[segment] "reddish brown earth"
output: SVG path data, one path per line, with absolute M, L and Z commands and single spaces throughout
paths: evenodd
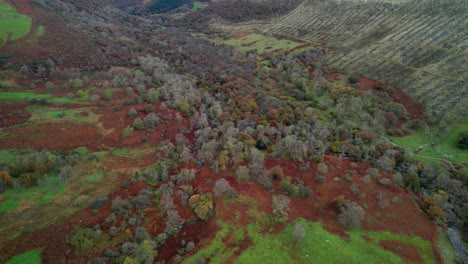
M 419 254 L 415 254 L 415 252 L 418 252 L 418 248 L 416 246 L 400 243 L 396 241 L 380 241 L 380 245 L 386 250 L 390 251 L 396 254 L 397 255 L 402 256 L 407 262 L 408 263 L 425 263 Z
M 315 162 L 309 162 L 311 169 L 303 173 L 299 172 L 299 166 L 304 163 L 272 158 L 266 158 L 265 165 L 268 170 L 278 165 L 283 169 L 285 176 L 290 176 L 295 184 L 300 178 L 304 183 L 312 188 L 314 195 L 310 198 L 291 198 L 291 203 L 289 215 L 289 219 L 293 220 L 298 217 L 321 222 L 325 229 L 329 232 L 347 237 L 347 229 L 338 223 L 337 219 L 339 211 L 333 201 L 336 196 L 343 195 L 350 200 L 355 201 L 364 208 L 366 215 L 362 228 L 367 231 L 389 231 L 393 233 L 409 236 L 418 236 L 431 242 L 438 262 L 443 263 L 435 243 L 438 238 L 436 227 L 420 209 L 412 199 L 410 194 L 396 185 L 382 186 L 375 180 L 365 183 L 363 177 L 370 165 L 363 163 L 357 163 L 355 168 L 351 168 L 351 161 L 347 159 L 340 159 L 334 156 L 325 156 L 325 162 L 328 166 L 330 171 L 326 176 L 326 182 L 320 184 L 315 182 L 316 166 Z M 250 197 L 258 206 L 260 212 L 272 213 L 272 193 L 266 190 L 256 183 L 246 183 L 238 184 L 231 170 L 214 174 L 205 166 L 197 175 L 194 184 L 196 192 L 210 192 L 216 180 L 223 177 L 242 195 Z M 247 226 L 252 217 L 248 212 L 253 209 L 251 205 L 232 202 L 217 197 L 216 216 L 210 222 L 221 220 L 223 222 L 231 223 L 243 227 Z M 400 250 L 394 252 L 410 263 L 414 262 L 421 263 L 419 253 L 414 250 L 414 246 L 406 244 L 399 244 Z M 380 208 L 378 198 L 379 192 L 385 193 L 390 201 L 393 197 L 398 197 L 398 202 L 390 202 L 388 208 Z M 283 193 L 280 189 L 280 181 L 274 181 L 273 194 Z M 285 225 L 277 224 L 268 232 L 281 232 Z M 352 171 L 356 173 L 350 173 L 352 182 L 343 181 L 343 175 Z M 358 192 L 354 193 L 350 190 L 353 184 L 357 186 Z M 207 245 L 210 240 L 203 240 L 202 245 Z M 340 178 L 340 182 L 333 181 L 335 177 Z M 243 246 L 248 247 L 250 242 L 246 241 Z M 383 173 L 382 177 L 392 177 Z M 213 233 L 204 235 L 212 237 Z M 193 169 L 198 166 L 192 165 Z
M 11 134 L 11 137 L 4 137 L 0 138 L 0 145 L 4 148 L 30 148 L 39 150 L 44 149 L 65 151 L 74 149 L 80 147 L 85 146 L 92 150 L 97 150 L 99 138 L 97 127 L 93 125 L 64 124 L 52 123 L 44 123 L 21 127 L 4 128 L 3 133 Z
M 23 123 L 27 121 L 30 117 L 31 115 L 23 108 L 26 106 L 19 104 L 0 104 L 0 128 L 14 125 Z
M 99 47 L 92 41 L 75 41 L 78 39 L 85 39 L 89 40 L 90 36 L 66 24 L 70 23 L 66 19 L 55 14 L 47 11 L 35 5 L 31 5 L 29 0 L 10 0 L 10 3 L 21 13 L 26 14 L 32 18 L 32 24 L 31 31 L 25 36 L 6 45 L 0 47 L 0 52 L 10 54 L 9 61 L 17 64 L 50 58 L 62 65 L 73 65 L 73 67 L 86 66 L 91 59 L 97 59 L 94 53 Z M 24 40 L 34 39 L 38 25 L 44 25 L 46 29 L 45 35 L 38 38 L 37 40 L 29 42 Z
M 392 87 L 394 92 L 393 99 L 395 102 L 403 104 L 406 108 L 408 112 L 410 119 L 421 118 L 419 119 L 424 119 L 425 115 L 425 111 L 423 106 L 418 102 L 405 93 L 403 90 L 396 88 Z M 373 90 L 379 93 L 380 89 L 376 87 L 376 80 L 372 80 L 367 78 L 363 76 L 360 76 L 359 81 L 359 85 L 360 89 L 365 90 Z
M 48 227 L 29 233 L 25 233 L 11 240 L 2 243 L 0 250 L 0 254 L 4 259 L 8 259 L 14 256 L 33 249 L 43 248 L 41 256 L 43 263 L 84 263 L 96 256 L 101 256 L 104 252 L 95 252 L 90 255 L 80 255 L 70 254 L 72 247 L 66 242 L 68 237 L 77 227 L 93 227 L 94 225 L 103 223 L 104 219 L 111 214 L 111 208 L 112 200 L 118 196 L 124 199 L 129 196 L 136 196 L 142 190 L 145 185 L 137 181 L 125 189 L 119 189 L 109 196 L 109 198 L 100 209 L 95 212 L 89 207 L 80 211 L 58 223 L 51 225 Z M 120 176 L 116 180 L 117 183 L 122 183 L 128 178 L 124 176 Z M 103 230 L 108 230 L 109 226 L 103 226 Z

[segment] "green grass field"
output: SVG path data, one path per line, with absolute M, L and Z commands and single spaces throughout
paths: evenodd
M 369 232 L 356 229 L 350 231 L 348 239 L 327 232 L 320 223 L 308 221 L 304 219 L 298 219 L 293 223 L 288 224 L 285 229 L 278 234 L 265 233 L 264 227 L 259 224 L 249 224 L 246 232 L 239 226 L 223 223 L 218 223 L 219 228 L 215 238 L 206 246 L 182 262 L 187 264 L 194 263 L 200 259 L 210 259 L 210 263 L 224 263 L 228 262 L 241 263 L 340 263 L 344 260 L 348 263 L 380 263 L 384 258 L 386 263 L 405 263 L 405 261 L 395 254 L 382 248 L 377 244 L 381 241 L 395 241 L 405 244 L 415 246 L 425 263 L 436 263 L 431 243 L 418 237 L 398 235 L 387 232 Z M 301 225 L 306 229 L 306 234 L 302 241 L 298 242 L 294 236 L 293 231 L 295 222 Z M 252 242 L 244 252 L 237 252 L 247 236 Z M 236 260 L 230 259 L 234 253 L 240 254 Z M 366 236 L 371 239 L 368 241 L 361 236 Z
M 421 149 L 414 157 L 419 160 L 424 161 L 435 159 L 443 159 L 453 161 L 455 162 L 468 164 L 468 151 L 460 149 L 456 147 L 458 135 L 463 131 L 468 130 L 468 122 L 462 122 L 462 124 L 457 127 L 456 125 L 452 125 L 452 130 L 448 135 L 441 139 L 435 140 L 435 146 L 431 148 L 431 137 L 429 132 L 423 130 L 413 131 L 412 135 L 401 137 L 392 137 L 391 140 L 395 143 L 405 148 L 411 152 Z
M 65 188 L 65 182 L 60 180 L 57 175 L 48 175 L 43 177 L 40 181 L 38 185 L 30 188 L 16 188 L 10 189 L 4 192 L 0 196 L 0 212 L 8 212 L 16 210 L 21 203 L 29 201 L 38 203 L 39 204 L 44 204 L 49 203 L 59 194 L 64 192 Z
M 41 262 L 41 258 L 40 251 L 36 250 L 30 250 L 32 251 L 23 252 L 25 253 L 15 256 L 7 261 L 6 264 L 40 264 Z
M 206 7 L 200 2 L 195 1 L 194 3 L 193 1 L 193 5 L 191 10 L 194 11 L 194 12 L 204 8 Z
M 11 6 L 4 1 L 0 0 L 0 45 L 5 44 L 8 39 L 8 35 L 11 33 L 10 40 L 14 40 L 22 37 L 29 33 L 32 23 L 32 19 L 24 14 L 19 13 Z
M 238 47 L 242 51 L 248 51 L 257 50 L 259 54 L 269 53 L 279 51 L 288 51 L 298 47 L 302 45 L 301 43 L 285 39 L 278 39 L 274 37 L 271 37 L 260 34 L 251 34 L 238 38 L 230 39 L 222 43 L 226 43 L 225 44 Z
M 24 109 L 31 114 L 31 118 L 26 122 L 29 123 L 60 122 L 70 121 L 76 123 L 91 123 L 93 124 L 98 122 L 99 117 L 92 112 L 91 108 L 79 108 L 66 110 L 58 108 L 46 106 L 34 105 L 29 105 Z M 87 113 L 87 116 L 82 116 L 81 113 Z
M 48 99 L 48 102 L 51 103 L 62 104 L 75 103 L 79 104 L 84 102 L 83 101 L 88 98 L 76 98 L 62 97 L 58 97 L 56 98 L 52 96 L 53 95 L 48 93 L 46 94 L 39 94 L 31 92 L 1 92 L 0 95 L 0 101 L 4 100 L 5 101 L 21 101 L 35 99 Z

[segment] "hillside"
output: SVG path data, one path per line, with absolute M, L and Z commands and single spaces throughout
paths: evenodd
M 360 52 L 377 61 L 380 57 L 362 51 L 370 47 L 390 49 L 395 46 L 383 40 L 398 32 L 397 15 L 410 19 L 403 2 L 362 1 L 230 0 L 193 2 L 174 9 L 171 1 L 73 0 L 0 0 L 0 36 L 7 36 L 0 45 L 0 263 L 152 264 L 157 263 L 341 263 L 345 260 L 354 263 L 461 263 L 468 258 L 464 242 L 468 241 L 468 128 L 459 103 L 449 107 L 444 120 L 458 111 L 461 121 L 444 126 L 430 111 L 431 103 L 419 103 L 409 89 L 384 79 L 396 75 L 386 68 L 379 68 L 374 72 L 350 64 L 345 59 Z M 406 66 L 412 72 L 402 77 L 401 83 L 419 82 L 428 67 L 409 61 Z M 375 22 L 389 27 L 377 34 L 373 28 L 366 28 L 367 16 L 363 16 L 359 27 L 356 16 L 346 10 L 366 9 Z M 312 10 L 321 20 L 305 26 Z M 448 80 L 460 80 L 465 73 L 451 72 Z M 338 32 L 340 27 L 346 27 L 353 33 L 346 38 Z M 443 66 L 444 58 L 435 57 L 429 63 Z M 407 2 L 407 8 L 422 8 L 421 2 Z M 163 5 L 153 12 L 145 8 L 155 3 Z M 429 8 L 422 13 L 421 17 L 433 17 Z M 455 47 L 446 46 L 447 52 L 462 52 Z M 452 45 L 465 41 L 453 35 Z M 430 45 L 415 44 L 414 48 L 429 49 Z M 459 19 L 459 9 L 453 9 L 453 19 Z M 437 86 L 445 94 L 448 87 Z
M 287 15 L 273 20 L 265 26 L 261 27 L 264 32 L 286 35 L 332 48 L 326 63 L 348 73 L 357 73 L 373 78 L 389 82 L 401 88 L 424 105 L 431 115 L 433 122 L 443 127 L 451 123 L 466 120 L 468 105 L 468 94 L 466 82 L 468 77 L 466 70 L 467 50 L 466 14 L 468 10 L 468 3 L 464 1 L 440 1 L 416 0 L 394 1 L 361 1 L 355 0 L 335 1 L 306 0 L 297 8 Z

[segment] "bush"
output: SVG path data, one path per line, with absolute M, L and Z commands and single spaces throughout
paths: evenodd
M 359 82 L 359 78 L 356 76 L 349 76 L 348 78 L 348 82 L 351 84 L 355 84 Z
M 293 230 L 293 234 L 297 241 L 300 242 L 301 242 L 304 237 L 305 237 L 306 233 L 305 227 L 298 223 L 296 223 Z
M 346 202 L 340 209 L 340 213 L 338 216 L 339 223 L 350 228 L 356 227 L 360 227 L 365 215 L 364 211 L 361 206 L 360 206 L 355 202 Z
M 132 125 L 134 129 L 139 130 L 141 130 L 145 128 L 145 124 L 144 123 L 140 118 L 136 118 L 133 123 Z
M 136 117 L 138 113 L 137 110 L 136 111 L 133 107 L 132 110 L 131 108 L 127 114 L 128 117 L 130 118 L 134 118 Z
M 259 139 L 260 140 L 257 140 L 256 144 L 256 148 L 260 150 L 265 150 L 267 149 L 267 145 L 263 140 Z
M 269 177 L 270 177 L 274 180 L 280 180 L 284 178 L 284 173 L 282 169 L 278 164 L 277 166 L 276 166 L 272 168 L 268 171 Z
M 90 203 L 90 207 L 94 209 L 99 209 L 108 199 L 108 197 L 99 197 L 95 199 Z
M 113 100 L 112 99 L 112 91 L 110 90 L 105 90 L 103 93 L 103 99 L 107 101 Z
M 464 131 L 460 133 L 457 140 L 457 147 L 464 150 L 468 149 L 468 131 Z
M 289 211 L 290 209 L 290 203 L 291 199 L 286 196 L 282 195 L 275 195 L 272 197 L 273 207 L 273 212 L 277 217 L 279 220 L 283 221 L 287 220 Z
M 285 177 L 281 182 L 280 187 L 281 185 L 281 190 L 285 192 L 289 195 L 293 197 L 295 197 L 299 195 L 299 187 L 291 183 L 291 178 L 289 177 Z
M 215 196 L 222 196 L 226 198 L 232 198 L 237 197 L 237 193 L 236 191 L 229 183 L 226 179 L 222 178 L 223 179 L 218 179 L 215 183 L 214 188 L 214 192 Z
M 315 177 L 315 181 L 318 183 L 324 183 L 326 181 L 326 177 L 324 176 L 319 175 Z
M 8 172 L 4 171 L 0 171 L 0 193 L 4 191 L 8 188 L 13 186 L 14 182 L 13 179 Z
M 244 166 L 239 166 L 236 171 L 236 174 L 237 182 L 241 183 L 242 182 L 249 181 L 250 179 L 250 172 L 248 167 Z
M 48 90 L 52 90 L 56 88 L 56 85 L 49 81 L 47 81 L 45 85 L 45 88 Z
M 128 126 L 124 128 L 122 132 L 122 136 L 125 138 L 129 137 L 133 132 L 133 128 Z
M 149 129 L 153 129 L 157 126 L 159 125 L 160 121 L 158 117 L 155 113 L 151 113 L 147 115 L 143 120 L 145 127 Z
M 319 163 L 317 167 L 317 172 L 318 174 L 323 176 L 328 173 L 328 168 L 326 164 L 324 163 Z

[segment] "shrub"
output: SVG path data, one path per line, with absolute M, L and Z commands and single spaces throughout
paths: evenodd
M 299 187 L 291 183 L 291 178 L 289 177 L 285 177 L 281 182 L 280 187 L 281 185 L 281 190 L 285 192 L 289 195 L 293 197 L 295 197 L 299 195 Z
M 148 104 L 144 106 L 144 110 L 146 114 L 154 113 L 155 109 L 153 105 L 152 104 Z
M 103 99 L 107 101 L 113 100 L 112 99 L 112 91 L 110 90 L 105 90 L 103 93 Z
M 122 136 L 125 138 L 129 137 L 133 132 L 133 128 L 128 126 L 124 128 L 122 132 Z
M 94 209 L 99 209 L 108 199 L 108 197 L 99 197 L 95 199 L 90 203 L 90 207 Z
M 99 101 L 100 97 L 99 95 L 95 94 L 94 94 L 90 97 L 90 101 L 93 103 L 97 103 Z
M 324 176 L 319 175 L 315 177 L 315 181 L 318 183 L 324 183 L 326 181 L 326 177 Z
M 355 227 L 360 227 L 365 215 L 364 211 L 361 206 L 360 206 L 355 202 L 346 202 L 340 209 L 340 213 L 338 216 L 339 223 L 350 228 Z
M 276 166 L 272 168 L 268 171 L 269 176 L 274 180 L 279 180 L 284 178 L 284 173 L 282 169 L 278 164 L 277 166 Z
M 56 88 L 56 85 L 49 81 L 48 80 L 45 84 L 45 88 L 48 90 L 52 90 Z
M 299 180 L 297 185 L 299 189 L 299 195 L 304 198 L 305 198 L 309 197 L 313 195 L 313 192 L 309 186 L 306 186 L 302 180 Z
M 356 76 L 349 76 L 348 78 L 348 82 L 351 84 L 355 84 L 359 82 L 359 78 Z
M 386 112 L 393 112 L 397 118 L 404 120 L 407 120 L 408 116 L 407 110 L 406 110 L 405 106 L 399 103 L 392 102 L 388 102 L 390 103 L 385 104 L 384 109 Z
M 324 163 L 319 163 L 317 167 L 317 172 L 318 174 L 323 176 L 324 175 L 328 173 L 328 168 L 326 164 Z
M 172 209 L 167 211 L 166 226 L 165 232 L 169 234 L 177 234 L 180 228 L 183 223 L 183 221 L 177 211 Z
M 153 129 L 157 126 L 159 125 L 160 121 L 158 117 L 155 113 L 151 113 L 147 115 L 143 120 L 145 127 L 149 129 Z
M 229 183 L 226 179 L 222 178 L 223 179 L 218 179 L 215 183 L 214 188 L 214 192 L 215 196 L 222 196 L 226 198 L 232 198 L 237 197 L 237 193 L 236 191 Z
M 457 141 L 457 147 L 464 150 L 468 149 L 468 131 L 462 131 L 459 135 Z
M 240 183 L 245 181 L 249 181 L 250 179 L 250 172 L 248 167 L 244 166 L 239 166 L 236 171 L 236 177 L 238 182 Z
M 305 227 L 298 223 L 296 223 L 293 230 L 293 234 L 297 241 L 300 242 L 301 242 L 304 237 L 305 237 L 306 233 Z
M 265 150 L 267 149 L 267 145 L 263 140 L 259 139 L 260 140 L 257 140 L 256 144 L 256 148 L 260 150 Z
M 13 179 L 8 172 L 4 171 L 0 171 L 0 193 L 4 191 L 9 187 L 12 187 L 14 183 Z
M 133 123 L 132 125 L 134 129 L 139 130 L 141 130 L 145 128 L 145 124 L 140 118 L 136 118 Z
M 21 174 L 20 179 L 21 184 L 25 187 L 28 188 L 37 185 L 40 175 L 38 172 L 27 172 L 29 173 L 25 173 Z
M 283 221 L 287 220 L 289 211 L 290 209 L 290 203 L 291 199 L 286 196 L 282 195 L 275 195 L 272 197 L 273 207 L 273 212 L 277 217 L 279 220 Z
M 131 108 L 127 114 L 128 117 L 130 118 L 134 118 L 136 117 L 138 113 L 137 110 L 136 111 L 133 107 L 132 110 Z
M 76 93 L 76 97 L 77 96 L 81 98 L 85 97 L 87 94 L 87 93 L 82 90 L 78 90 Z

